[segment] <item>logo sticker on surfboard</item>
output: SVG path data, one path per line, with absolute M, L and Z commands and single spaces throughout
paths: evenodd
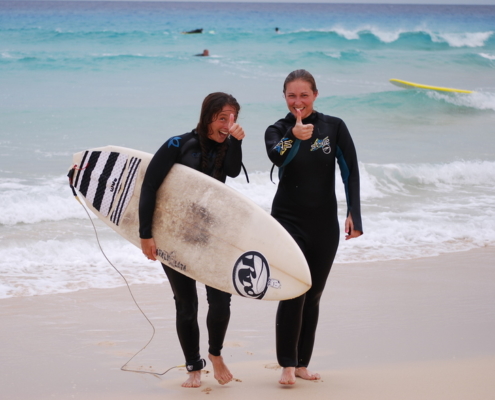
M 264 296 L 269 286 L 278 289 L 282 286 L 278 280 L 270 279 L 270 271 L 268 263 L 266 259 L 261 253 L 254 251 L 248 251 L 240 256 L 236 262 L 233 271 L 233 279 L 234 287 L 240 296 L 256 299 L 262 299 Z

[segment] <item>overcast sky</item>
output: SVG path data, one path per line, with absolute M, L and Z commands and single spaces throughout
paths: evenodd
M 214 0 L 212 1 L 221 2 L 259 2 L 266 3 L 264 2 L 277 3 L 301 3 L 302 6 L 305 3 L 368 3 L 374 4 L 378 3 L 383 4 L 472 4 L 495 5 L 495 0 L 380 0 L 354 0 L 350 1 L 340 0 Z M 199 1 L 201 2 L 206 1 L 211 2 L 212 0 L 187 0 L 188 1 Z M 150 1 L 148 0 L 136 0 L 139 1 Z M 182 1 L 180 0 L 169 0 L 172 1 Z M 161 1 L 159 0 L 150 0 L 153 1 Z M 120 0 L 113 0 L 118 1 Z
M 257 2 L 264 3 L 268 2 L 273 3 L 301 3 L 302 7 L 305 3 L 358 3 L 403 4 L 457 4 L 480 5 L 495 5 L 495 0 L 353 0 L 349 1 L 341 0 L 185 0 L 187 1 L 210 2 L 214 1 L 215 2 Z M 171 1 L 182 2 L 181 0 L 127 0 L 130 1 Z M 93 0 L 57 0 L 60 1 L 95 1 Z M 96 0 L 99 1 L 128 1 L 126 0 Z

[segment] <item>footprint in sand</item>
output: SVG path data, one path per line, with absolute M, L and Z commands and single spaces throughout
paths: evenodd
M 105 341 L 97 343 L 98 346 L 102 346 L 107 347 L 113 346 L 116 344 L 113 342 L 108 341 Z
M 270 369 L 277 370 L 281 368 L 282 367 L 278 364 L 276 363 L 272 363 L 270 364 L 266 364 L 265 367 L 266 369 Z
M 240 342 L 234 342 L 230 341 L 232 342 L 224 342 L 224 347 L 236 348 L 237 347 L 244 347 L 244 344 Z

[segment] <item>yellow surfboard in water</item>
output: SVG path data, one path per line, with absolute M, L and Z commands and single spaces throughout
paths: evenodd
M 473 93 L 473 91 L 458 89 L 432 86 L 414 83 L 396 79 L 390 79 L 389 81 L 393 84 L 399 87 L 409 89 L 422 89 L 440 91 L 445 92 L 468 93 Z

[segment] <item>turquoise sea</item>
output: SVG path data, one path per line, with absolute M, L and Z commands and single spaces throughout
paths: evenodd
M 250 185 L 241 177 L 227 182 L 268 211 L 276 188 L 269 178 L 270 164 L 264 150 L 263 136 L 266 127 L 287 113 L 281 87 L 286 74 L 301 67 L 314 73 L 320 93 L 315 107 L 321 112 L 343 118 L 356 143 L 361 166 L 364 237 L 341 243 L 337 263 L 417 258 L 495 245 L 495 6 L 243 3 L 40 1 L 0 1 L 0 298 L 64 292 L 93 287 L 105 288 L 124 285 L 121 279 L 102 257 L 86 214 L 73 199 L 65 177 L 75 151 L 111 144 L 153 152 L 169 137 L 195 128 L 202 99 L 213 90 L 232 93 L 242 105 L 239 122 L 245 127 L 244 162 L 250 174 Z M 108 256 L 132 283 L 161 283 L 164 278 L 160 265 L 144 260 L 139 250 L 99 224 L 100 239 Z M 470 95 L 397 88 L 388 82 L 392 78 L 437 86 L 474 90 Z M 344 191 L 339 184 L 338 197 L 344 213 Z M 200 28 L 203 33 L 187 35 L 181 32 Z M 205 49 L 210 50 L 210 57 L 195 57 Z

